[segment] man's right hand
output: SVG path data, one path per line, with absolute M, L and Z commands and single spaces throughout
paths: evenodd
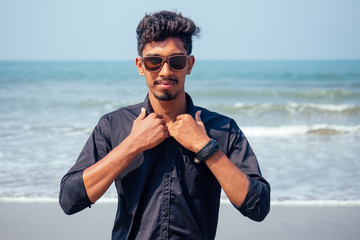
M 139 153 L 156 146 L 169 136 L 168 129 L 162 116 L 153 112 L 147 116 L 145 109 L 142 109 L 140 114 L 133 124 L 131 132 L 129 136 L 102 159 L 93 165 L 84 170 L 83 177 L 84 185 L 88 196 L 91 202 L 93 203 L 99 199 L 105 192 L 116 178 L 128 165 L 134 158 Z
M 161 114 L 152 113 L 147 116 L 146 111 L 143 107 L 137 119 L 133 123 L 132 129 L 130 135 L 128 136 L 129 140 L 134 141 L 134 144 L 136 144 L 142 152 L 149 149 L 153 148 L 159 144 L 169 136 L 169 132 L 164 119 Z

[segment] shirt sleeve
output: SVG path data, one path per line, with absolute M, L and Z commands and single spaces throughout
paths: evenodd
M 73 214 L 82 210 L 87 207 L 90 207 L 92 203 L 89 199 L 87 195 L 83 180 L 83 171 L 87 168 L 95 163 L 104 157 L 111 149 L 111 143 L 109 139 L 109 135 L 107 131 L 108 127 L 108 122 L 105 117 L 102 117 L 90 136 L 80 154 L 75 164 L 65 175 L 61 180 L 59 198 L 59 203 L 63 210 L 67 214 Z
M 231 132 L 229 141 L 230 145 L 228 156 L 231 161 L 248 176 L 249 182 L 249 186 L 247 194 L 244 201 L 241 206 L 234 206 L 244 215 L 255 221 L 262 221 L 266 217 L 270 210 L 270 185 L 262 175 L 259 166 L 257 159 L 248 141 L 243 133 L 239 128 L 233 120 L 231 126 Z

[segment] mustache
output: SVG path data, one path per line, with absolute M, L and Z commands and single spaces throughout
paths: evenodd
M 171 82 L 178 83 L 178 80 L 175 78 L 159 78 L 155 80 L 154 83 L 154 84 L 158 84 L 164 82 Z

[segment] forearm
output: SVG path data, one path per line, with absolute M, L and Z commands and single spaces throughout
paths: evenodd
M 102 159 L 95 164 L 84 170 L 83 177 L 84 184 L 87 194 L 89 198 L 92 203 L 96 202 L 107 190 L 113 182 L 135 157 L 138 154 L 142 151 L 131 139 L 127 138 L 107 155 Z
M 205 162 L 216 178 L 222 187 L 225 193 L 229 199 L 234 205 L 239 206 L 243 203 L 249 188 L 249 181 L 247 176 L 229 160 L 225 154 L 220 150 L 219 150 L 213 155 Z
M 213 153 L 209 149 L 199 152 L 206 146 L 210 139 L 205 129 L 205 126 L 200 117 L 200 111 L 196 111 L 195 119 L 186 114 L 178 116 L 176 121 L 170 129 L 170 135 L 174 137 L 182 146 L 197 154 L 199 154 L 216 178 L 231 202 L 245 215 L 254 220 L 259 221 L 265 218 L 270 208 L 270 186 L 262 176 L 258 167 L 256 158 L 252 151 L 246 139 L 237 126 L 235 122 L 231 122 L 232 125 L 230 139 L 231 151 L 227 153 L 234 161 L 233 163 L 220 148 L 211 157 L 205 156 L 201 154 Z M 223 146 L 223 149 L 229 149 L 228 146 Z M 215 145 L 210 144 L 210 147 L 217 147 Z
M 137 119 L 134 121 L 130 135 L 102 159 L 85 170 L 83 175 L 83 179 L 86 191 L 91 202 L 95 202 L 102 196 L 112 183 L 137 155 L 146 150 L 155 147 L 165 139 L 168 135 L 168 131 L 162 116 L 154 113 L 150 114 L 146 117 L 146 112 L 144 108 L 142 108 L 141 112 Z

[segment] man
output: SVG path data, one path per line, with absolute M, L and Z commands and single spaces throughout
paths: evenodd
M 137 29 L 138 51 L 140 57 L 136 58 L 136 65 L 140 74 L 144 76 L 149 90 L 144 102 L 136 105 L 121 108 L 102 117 L 83 149 L 76 163 L 64 177 L 61 182 L 60 203 L 65 213 L 72 214 L 81 210 L 96 202 L 115 180 L 118 194 L 118 208 L 112 234 L 112 239 L 214 239 L 217 226 L 221 187 L 233 205 L 244 215 L 256 221 L 262 221 L 269 211 L 270 201 L 270 186 L 261 175 L 256 158 L 246 138 L 233 120 L 229 118 L 194 105 L 190 97 L 184 90 L 185 79 L 191 72 L 196 59 L 191 55 L 192 45 L 192 36 L 198 34 L 199 30 L 191 20 L 176 13 L 164 11 L 144 16 Z

